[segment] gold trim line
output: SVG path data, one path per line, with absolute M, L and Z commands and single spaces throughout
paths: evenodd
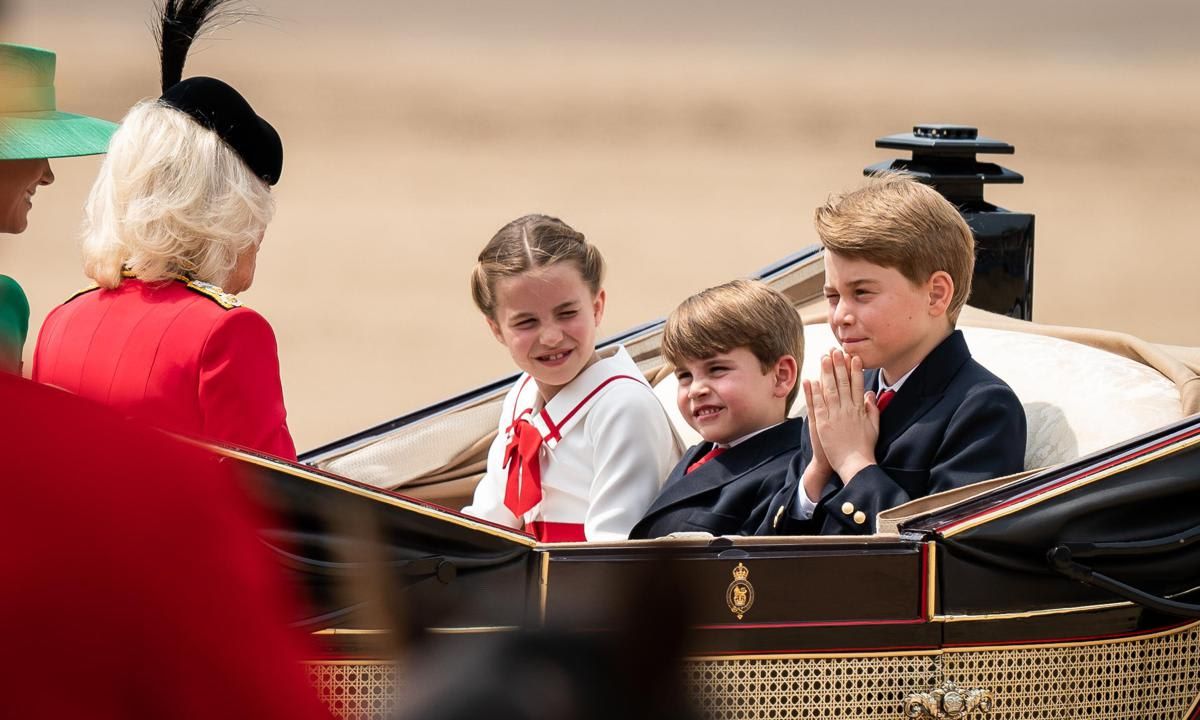
M 546 620 L 547 602 L 549 583 L 550 561 L 551 556 L 549 552 L 543 552 L 541 558 L 539 578 L 539 624 L 544 625 Z
M 960 622 L 1017 619 L 1096 611 L 1121 607 L 1131 607 L 1134 603 L 1127 601 L 1118 601 L 1109 603 L 1021 612 L 984 614 L 980 615 L 937 615 L 932 617 L 932 621 L 949 623 Z
M 307 472 L 286 464 L 273 462 L 238 450 L 210 444 L 183 436 L 175 436 L 195 445 L 224 456 L 244 461 L 265 468 L 286 473 L 295 477 L 316 482 L 325 486 L 349 492 L 352 494 L 408 510 L 417 514 L 438 519 L 448 523 L 505 539 L 520 545 L 531 548 L 537 545 L 536 540 L 526 535 L 514 532 L 507 532 L 491 526 L 471 521 L 446 512 L 435 510 L 414 502 L 384 494 L 381 488 L 379 494 L 365 490 L 355 485 L 335 481 L 316 473 Z
M 515 632 L 520 630 L 520 626 L 512 625 L 504 626 L 484 626 L 462 627 L 434 627 L 426 628 L 427 632 L 432 634 L 453 635 L 480 634 L 507 632 Z

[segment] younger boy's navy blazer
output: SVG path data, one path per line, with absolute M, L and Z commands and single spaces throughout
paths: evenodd
M 664 487 L 645 515 L 631 530 L 630 539 L 644 539 L 662 537 L 674 532 L 708 532 L 714 535 L 751 535 L 763 524 L 768 504 L 786 481 L 790 463 L 801 447 L 802 420 L 790 419 L 740 443 L 685 475 L 686 469 L 713 446 L 705 441 L 690 448 L 669 475 Z
M 828 483 L 811 519 L 796 518 L 800 478 L 813 455 L 807 425 L 802 432 L 803 445 L 790 466 L 788 481 L 774 497 L 758 534 L 870 534 L 875 531 L 877 513 L 917 498 L 1022 471 L 1026 444 L 1026 420 L 1022 404 L 1009 386 L 973 359 L 961 331 L 955 331 L 922 360 L 880 416 L 879 435 L 875 450 L 876 464 L 863 469 L 846 485 L 835 474 Z M 867 371 L 865 387 L 877 387 L 878 370 Z

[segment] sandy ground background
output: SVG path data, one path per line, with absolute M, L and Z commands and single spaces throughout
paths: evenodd
M 1017 146 L 1017 155 L 995 159 L 1027 176 L 1026 185 L 989 190 L 990 201 L 1037 215 L 1035 318 L 1041 321 L 1120 329 L 1160 342 L 1200 346 L 1200 179 L 1200 6 L 1183 0 L 956 3 L 663 0 L 468 2 L 257 0 L 267 18 L 233 27 L 199 44 L 185 74 L 211 74 L 233 83 L 280 130 L 287 148 L 276 216 L 259 259 L 258 281 L 242 299 L 269 318 L 278 334 L 290 422 L 299 447 L 306 450 L 506 373 L 512 366 L 471 305 L 466 278 L 480 248 L 499 226 L 522 213 L 541 211 L 563 216 L 602 248 L 609 262 L 607 334 L 665 314 L 687 294 L 755 269 L 814 241 L 810 212 L 830 193 L 859 183 L 862 167 L 895 155 L 873 147 L 873 139 L 925 122 L 964 122 Z M 59 108 L 117 119 L 139 98 L 159 95 L 148 0 L 0 0 L 0 38 L 57 50 Z M 0 270 L 21 280 L 30 298 L 33 318 L 27 365 L 42 316 L 85 282 L 77 258 L 80 209 L 100 161 L 86 158 L 56 161 L 57 183 L 37 192 L 30 230 L 0 244 Z

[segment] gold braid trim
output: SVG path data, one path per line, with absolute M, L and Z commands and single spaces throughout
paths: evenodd
M 188 289 L 208 297 L 227 310 L 242 307 L 243 303 L 233 294 L 225 292 L 222 288 L 213 284 L 189 278 L 181 274 L 171 274 L 170 277 L 185 284 Z M 132 278 L 139 277 L 133 272 L 127 269 L 122 272 L 123 277 Z M 99 287 L 94 285 L 77 293 L 71 298 Z

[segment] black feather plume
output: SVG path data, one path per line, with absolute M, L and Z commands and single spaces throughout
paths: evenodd
M 160 0 L 158 8 L 162 21 L 154 27 L 160 53 L 162 91 L 164 92 L 180 81 L 189 50 L 194 40 L 206 30 L 236 22 L 237 14 L 231 9 L 239 0 Z

